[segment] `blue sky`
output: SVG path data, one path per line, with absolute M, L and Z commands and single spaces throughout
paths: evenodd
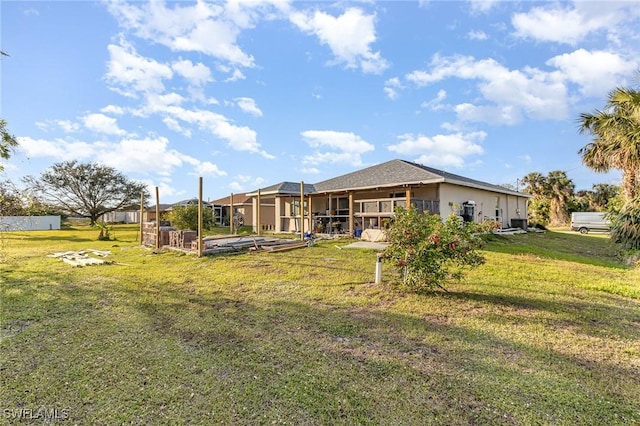
M 513 185 L 530 171 L 566 170 L 578 189 L 590 189 L 594 183 L 618 183 L 619 173 L 595 174 L 582 166 L 577 151 L 590 140 L 576 131 L 579 114 L 604 107 L 607 93 L 617 86 L 638 86 L 640 65 L 640 5 L 638 1 L 519 2 L 488 0 L 484 1 L 288 2 L 283 1 L 179 2 L 1 1 L 1 49 L 11 55 L 1 60 L 1 114 L 21 144 L 5 168 L 5 177 L 17 183 L 23 175 L 38 175 L 54 163 L 74 159 L 105 164 L 160 190 L 161 203 L 196 197 L 199 177 L 204 177 L 204 198 L 215 199 L 233 193 L 242 193 L 287 180 L 314 183 L 397 157 L 492 183 Z

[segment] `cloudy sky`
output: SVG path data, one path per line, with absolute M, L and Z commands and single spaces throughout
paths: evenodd
M 226 2 L 2 1 L 1 6 L 1 48 L 11 56 L 1 59 L 1 112 L 21 146 L 5 167 L 5 177 L 18 182 L 23 175 L 38 175 L 54 163 L 72 159 L 105 164 L 160 190 L 161 203 L 196 197 L 198 177 L 204 177 L 204 198 L 215 199 L 233 193 L 241 193 L 284 181 L 317 182 L 397 157 L 492 183 L 516 185 L 518 179 L 530 172 L 566 171 L 580 189 L 590 189 L 595 182 L 617 183 L 618 174 L 597 175 L 582 166 L 577 151 L 590 140 L 576 131 L 579 114 L 604 107 L 607 93 L 617 86 L 640 86 L 640 2 L 603 1 L 552 2 L 514 1 L 412 1 L 298 2 L 259 0 L 239 0 Z

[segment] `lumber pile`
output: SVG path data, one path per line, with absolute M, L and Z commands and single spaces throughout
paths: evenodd
M 111 251 L 106 251 L 87 249 L 89 250 L 77 251 L 71 251 L 55 253 L 46 256 L 48 257 L 57 258 L 70 265 L 76 267 L 80 267 L 96 265 L 108 263 L 112 263 L 112 262 L 94 257 L 89 256 L 88 251 L 95 256 L 102 257 L 106 257 L 110 255 Z
M 273 252 L 289 250 L 308 246 L 308 242 L 296 240 L 261 237 L 249 237 L 227 236 L 225 237 L 208 237 L 203 239 L 203 255 L 212 255 L 228 253 L 267 251 Z

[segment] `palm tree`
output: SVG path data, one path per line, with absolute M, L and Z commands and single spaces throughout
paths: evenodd
M 546 191 L 550 201 L 550 224 L 553 226 L 561 226 L 569 223 L 568 206 L 569 199 L 573 196 L 575 186 L 571 179 L 569 179 L 564 171 L 551 171 L 546 178 Z
M 545 193 L 545 189 L 546 179 L 543 175 L 538 172 L 531 172 L 520 181 L 525 185 L 524 192 L 528 193 L 535 197 L 542 197 Z
M 640 192 L 640 91 L 632 89 L 618 88 L 609 94 L 606 109 L 601 111 L 597 110 L 592 114 L 584 113 L 580 115 L 579 133 L 588 133 L 594 136 L 593 140 L 577 152 L 582 155 L 583 164 L 597 172 L 607 172 L 612 169 L 618 169 L 622 171 L 623 177 L 621 186 L 623 199 L 625 203 L 631 202 Z
M 594 184 L 592 194 L 593 192 L 593 201 L 596 208 L 600 211 L 606 211 L 609 205 L 609 201 L 618 195 L 619 188 L 615 185 L 603 183 L 598 184 Z
M 590 190 L 580 190 L 575 193 L 573 206 L 576 211 L 597 211 L 597 204 L 594 197 L 595 197 L 594 192 Z

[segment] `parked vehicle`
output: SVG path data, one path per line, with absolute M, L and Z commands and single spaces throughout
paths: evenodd
M 571 230 L 581 232 L 579 233 L 585 234 L 591 231 L 603 231 L 607 232 L 610 230 L 611 224 L 610 220 L 606 218 L 606 213 L 598 212 L 574 212 L 571 216 Z

